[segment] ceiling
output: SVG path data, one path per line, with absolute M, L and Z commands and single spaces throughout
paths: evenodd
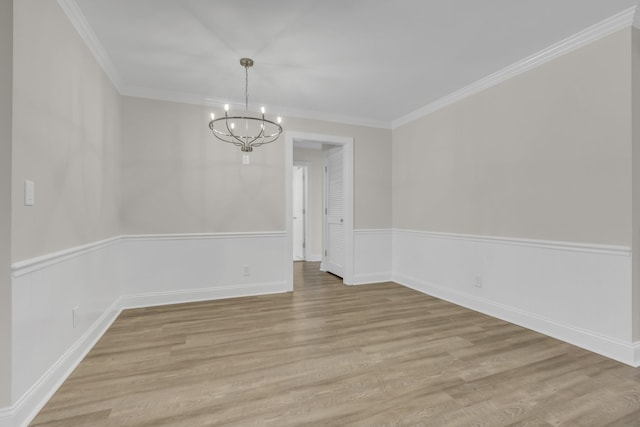
M 85 19 L 107 69 L 123 94 L 177 100 L 244 103 L 244 69 L 238 64 L 241 57 L 254 58 L 255 66 L 249 70 L 249 102 L 253 105 L 266 105 L 269 112 L 305 117 L 314 117 L 385 126 L 449 94 L 635 5 L 635 0 L 272 0 L 66 0 L 76 9 L 76 18 Z

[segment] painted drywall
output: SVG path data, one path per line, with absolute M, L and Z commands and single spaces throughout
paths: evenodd
M 631 302 L 633 310 L 633 341 L 640 341 L 640 29 L 632 28 L 631 58 L 632 82 L 632 168 L 633 203 L 632 213 L 632 237 L 633 271 L 632 278 L 633 288 Z
M 12 91 L 13 37 L 13 0 L 0 0 L 0 408 L 11 404 L 11 318 L 12 311 L 11 274 L 11 178 Z
M 250 165 L 242 165 L 242 154 L 238 147 L 213 140 L 208 125 L 210 109 L 200 106 L 136 98 L 124 97 L 123 123 L 124 135 L 122 153 L 122 223 L 125 234 L 224 232 L 251 231 L 284 231 L 284 178 L 282 145 L 277 143 L 256 150 L 250 154 Z
M 13 229 L 12 258 L 14 262 L 110 237 L 119 234 L 118 220 L 119 156 L 118 151 L 121 139 L 121 98 L 57 3 L 50 0 L 35 0 L 14 3 L 13 203 Z M 25 179 L 35 181 L 35 206 L 29 207 L 23 205 L 23 187 Z
M 631 150 L 630 29 L 625 29 L 401 127 L 393 130 L 393 228 L 489 236 L 496 236 L 631 246 Z
M 215 108 L 130 97 L 123 98 L 122 196 L 121 222 L 124 234 L 161 234 L 182 233 L 280 231 L 285 230 L 284 143 L 280 141 L 257 149 L 250 156 L 250 165 L 242 165 L 242 152 L 236 147 L 214 139 L 207 126 L 210 112 L 219 112 Z M 285 130 L 355 137 L 355 219 L 357 228 L 389 228 L 391 220 L 391 177 L 389 169 L 390 147 L 390 131 L 309 120 L 285 118 Z
M 391 131 L 382 129 L 350 125 L 306 119 L 287 118 L 286 122 L 287 130 L 306 133 L 350 137 L 354 137 L 354 229 L 382 229 L 389 228 L 391 224 L 391 169 L 390 165 L 391 153 Z
M 316 256 L 321 257 L 323 236 L 322 226 L 323 218 L 323 170 L 324 160 L 323 151 L 320 149 L 297 148 L 294 144 L 293 153 L 293 161 L 310 162 L 308 171 L 309 187 L 309 193 L 307 196 L 310 215 L 307 216 L 311 221 L 309 229 L 311 235 L 307 237 L 307 242 L 310 242 L 307 253 L 307 257 L 312 256 Z

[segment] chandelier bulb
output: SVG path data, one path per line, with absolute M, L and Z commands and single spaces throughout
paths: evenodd
M 235 123 L 232 122 L 230 125 L 230 127 L 231 129 L 235 129 Z
M 215 115 L 216 114 L 212 113 L 210 114 L 211 120 L 214 120 L 215 119 Z
M 261 112 L 264 116 L 266 109 L 265 111 L 265 107 L 263 105 L 261 108 Z
M 224 107 L 225 112 L 228 112 L 229 110 L 229 104 L 225 104 Z
M 281 124 L 282 120 L 282 118 L 278 116 L 277 119 L 277 123 L 280 124 Z

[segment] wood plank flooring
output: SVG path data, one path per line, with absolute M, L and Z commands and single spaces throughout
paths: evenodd
M 499 320 L 442 301 L 392 283 L 349 287 L 333 276 L 318 271 L 318 263 L 295 263 L 295 293 L 125 310 L 34 420 L 32 426 L 266 426 L 328 425 L 371 426 L 423 425 L 428 426 L 640 426 L 640 371 L 592 353 Z

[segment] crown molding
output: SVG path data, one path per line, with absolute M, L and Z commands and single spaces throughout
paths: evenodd
M 56 0 L 88 48 L 95 58 L 99 65 L 114 85 L 118 92 L 122 93 L 123 82 L 120 76 L 100 42 L 88 23 L 84 15 L 75 0 Z
M 99 40 L 91 28 L 75 0 L 56 0 L 93 55 L 100 66 L 112 82 L 118 92 L 124 96 L 138 97 L 150 99 L 206 106 L 220 106 L 226 103 L 238 109 L 244 109 L 244 104 L 237 101 L 206 97 L 200 95 L 166 90 L 161 90 L 138 87 L 125 86 L 122 79 Z M 332 114 L 323 112 L 284 108 L 272 106 L 269 110 L 278 112 L 281 116 L 286 117 L 333 122 L 350 125 L 387 129 L 391 129 L 391 122 L 359 117 Z M 259 106 L 254 109 L 259 111 Z
M 196 94 L 176 91 L 163 90 L 140 87 L 127 86 L 120 90 L 121 95 L 156 100 L 182 103 L 195 105 L 199 105 L 221 109 L 224 104 L 229 104 L 232 109 L 244 110 L 246 104 L 233 100 L 201 96 Z M 368 127 L 374 128 L 391 129 L 391 122 L 370 119 L 366 118 L 332 114 L 323 112 L 289 108 L 270 105 L 265 105 L 268 112 L 275 112 L 284 118 L 293 118 L 315 120 L 339 123 L 349 125 Z M 249 104 L 249 108 L 256 111 L 260 110 L 260 105 Z
M 634 25 L 640 28 L 640 19 L 637 5 L 629 8 L 577 33 L 538 52 L 512 64 L 490 75 L 449 94 L 392 122 L 392 129 L 396 128 L 428 115 L 438 110 L 489 88 L 568 53 L 588 44 L 603 38 L 620 30 Z
M 500 83 L 622 29 L 632 26 L 640 29 L 640 7 L 636 5 L 631 7 L 540 51 L 416 110 L 391 122 L 322 112 L 297 109 L 272 107 L 270 109 L 285 117 L 333 122 L 351 125 L 387 129 L 393 129 L 428 115 L 438 110 Z M 208 106 L 218 106 L 227 103 L 238 108 L 245 106 L 236 101 L 213 98 L 194 94 L 163 90 L 125 86 L 121 78 L 75 0 L 56 0 L 99 64 L 121 95 L 166 101 Z

